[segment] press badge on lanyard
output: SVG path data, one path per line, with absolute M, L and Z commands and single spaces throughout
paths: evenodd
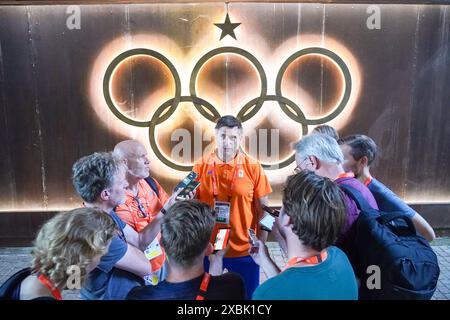
M 158 275 L 154 274 L 150 274 L 152 275 L 148 275 L 144 276 L 145 285 L 151 285 L 155 286 L 159 283 L 159 279 Z
M 215 202 L 214 208 L 217 214 L 216 218 L 216 222 L 218 223 L 229 224 L 230 222 L 230 216 L 231 206 L 230 202 L 216 201 Z
M 228 193 L 228 201 L 218 201 L 218 192 L 216 174 L 215 166 L 215 162 L 213 163 L 212 178 L 212 182 L 214 198 L 215 199 L 214 204 L 214 208 L 217 214 L 216 218 L 216 222 L 224 224 L 230 224 L 231 205 L 231 201 L 233 189 L 236 177 L 239 170 L 239 177 L 243 176 L 243 169 L 237 170 L 237 163 L 235 166 L 231 183 L 229 192 Z
M 149 261 L 154 259 L 158 257 L 163 254 L 161 247 L 158 240 L 158 237 L 155 237 L 155 238 L 148 246 L 144 252 L 144 253 L 146 257 Z M 162 271 L 161 269 L 143 277 L 146 283 L 146 285 L 157 285 L 160 281 Z
M 159 256 L 163 253 L 158 240 L 158 237 L 155 237 L 155 238 L 148 246 L 144 252 L 147 259 L 150 260 L 151 260 Z

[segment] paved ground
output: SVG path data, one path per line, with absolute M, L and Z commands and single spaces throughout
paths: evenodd
M 438 257 L 441 271 L 437 289 L 433 297 L 433 300 L 450 300 L 450 238 L 438 238 L 432 245 Z M 30 248 L 0 248 L 0 284 L 2 283 L 11 275 L 22 268 L 28 266 L 31 260 L 30 252 Z M 286 257 L 277 243 L 272 242 L 268 244 L 270 253 L 279 267 L 283 267 L 286 262 Z M 73 300 L 78 298 L 78 293 L 75 291 L 63 291 L 63 298 Z M 261 272 L 261 282 L 264 282 L 267 278 L 265 274 Z

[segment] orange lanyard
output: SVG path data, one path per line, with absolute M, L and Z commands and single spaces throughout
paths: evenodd
M 289 260 L 283 270 L 284 271 L 289 268 L 295 265 L 303 262 L 303 263 L 311 265 L 319 264 L 327 258 L 327 251 L 323 250 L 320 254 L 307 258 L 294 257 Z
M 335 180 L 342 178 L 354 178 L 355 176 L 353 172 L 345 172 L 340 174 L 333 180 Z
M 202 280 L 198 295 L 197 294 L 196 300 L 205 300 L 205 298 L 210 281 L 211 277 L 209 273 L 205 272 L 205 273 Z
M 228 202 L 230 202 L 232 197 L 232 193 L 234 188 L 234 185 L 236 180 L 236 176 L 238 171 L 238 167 L 237 158 L 240 155 L 237 155 L 234 161 L 235 161 L 235 165 L 233 173 L 233 175 L 228 196 Z M 212 176 L 212 183 L 214 199 L 217 201 L 218 199 L 218 192 L 217 183 L 218 179 L 216 178 L 215 161 L 214 159 L 213 163 Z
M 372 181 L 372 177 L 370 176 L 364 181 L 364 184 L 367 188 L 368 186 Z
M 58 300 L 62 300 L 62 297 L 60 292 L 58 288 L 56 288 L 48 278 L 44 275 L 40 273 L 39 272 L 38 279 L 43 285 L 49 289 L 54 297 Z

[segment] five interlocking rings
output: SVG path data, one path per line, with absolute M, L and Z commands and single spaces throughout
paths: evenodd
M 303 135 L 308 134 L 308 125 L 317 125 L 325 123 L 337 117 L 347 105 L 351 93 L 352 81 L 349 69 L 343 60 L 335 53 L 327 49 L 319 47 L 311 47 L 300 50 L 291 55 L 283 64 L 278 72 L 276 79 L 276 95 L 267 95 L 267 80 L 265 72 L 259 61 L 248 51 L 235 47 L 221 47 L 210 51 L 200 58 L 193 69 L 190 79 L 190 96 L 181 96 L 181 84 L 179 75 L 173 64 L 163 55 L 153 50 L 144 48 L 131 49 L 120 54 L 109 64 L 103 79 L 103 92 L 107 105 L 116 117 L 130 125 L 140 127 L 149 127 L 149 140 L 153 151 L 161 162 L 174 169 L 182 171 L 190 171 L 193 166 L 181 165 L 172 162 L 162 154 L 157 145 L 155 138 L 155 127 L 167 120 L 176 110 L 180 102 L 192 102 L 198 112 L 214 124 L 221 116 L 215 107 L 207 101 L 197 96 L 196 89 L 196 82 L 198 74 L 201 68 L 208 60 L 217 55 L 227 53 L 231 53 L 242 56 L 251 62 L 258 72 L 261 84 L 260 95 L 245 104 L 236 117 L 242 122 L 247 121 L 257 114 L 265 101 L 277 101 L 282 111 L 290 118 L 301 125 Z M 175 84 L 175 96 L 158 107 L 150 121 L 140 121 L 126 117 L 118 108 L 111 97 L 110 86 L 111 76 L 120 63 L 126 59 L 138 55 L 145 55 L 158 59 L 171 71 Z M 334 61 L 341 70 L 344 78 L 344 91 L 341 101 L 330 114 L 318 119 L 307 119 L 297 104 L 282 95 L 281 85 L 284 74 L 289 65 L 298 58 L 311 54 L 315 54 L 325 56 Z M 284 168 L 295 160 L 293 155 L 280 163 L 262 166 L 268 170 Z

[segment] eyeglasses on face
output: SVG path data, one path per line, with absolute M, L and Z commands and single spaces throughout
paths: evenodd
M 310 161 L 311 165 L 312 163 L 309 157 L 307 157 L 305 158 L 301 161 L 299 165 L 297 165 L 294 169 L 294 173 L 299 173 L 303 171 L 304 169 L 305 171 L 304 167 L 302 170 L 302 167 L 304 163 L 306 160 Z

